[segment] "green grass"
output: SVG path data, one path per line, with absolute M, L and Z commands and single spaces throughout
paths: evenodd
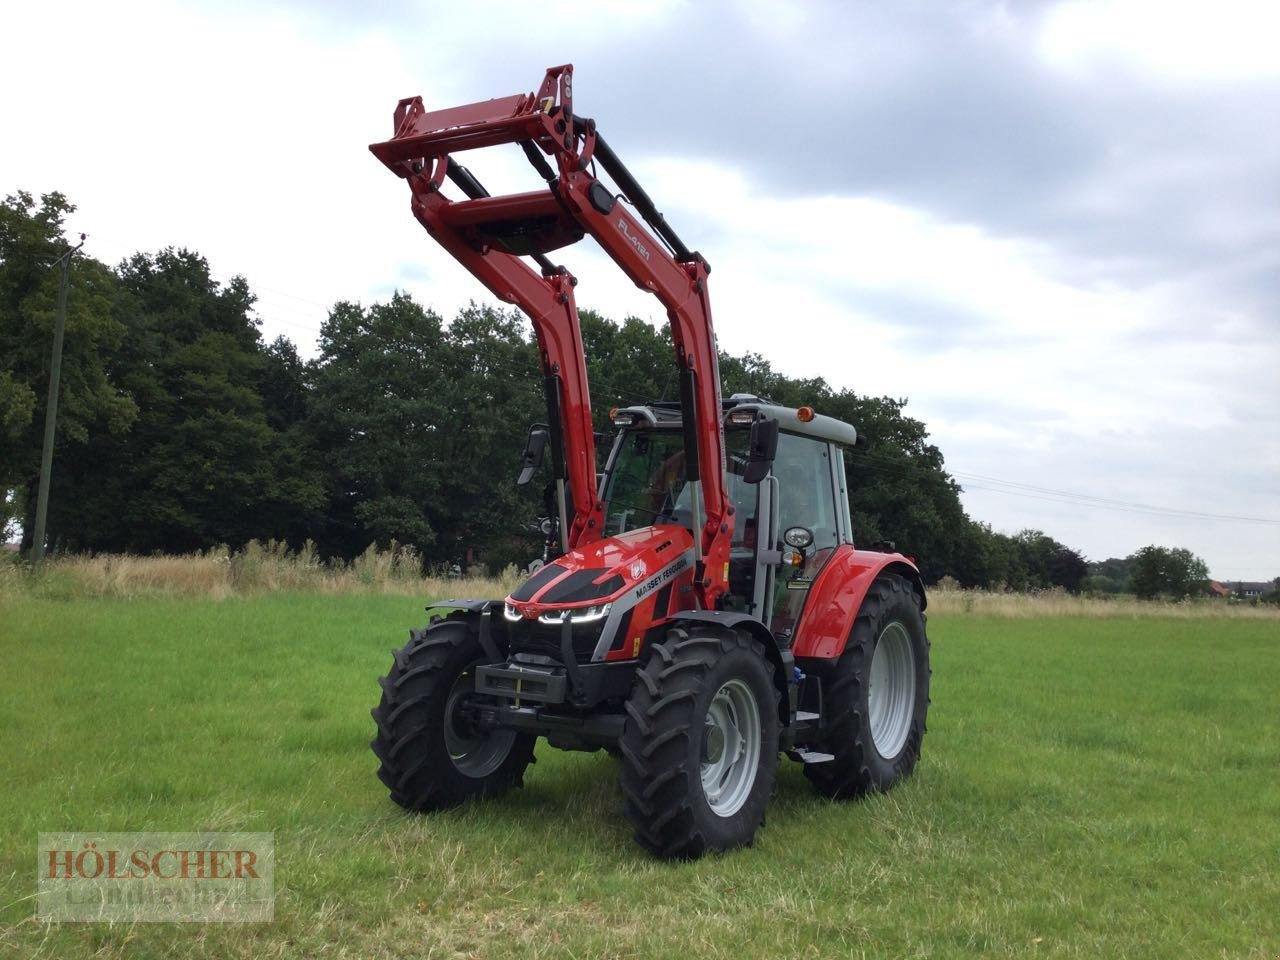
M 987 956 L 1159 957 L 1280 956 L 1280 630 L 1275 621 L 933 618 L 934 700 L 922 762 L 914 779 L 892 794 L 845 805 L 815 799 L 797 767 L 785 760 L 769 820 L 752 849 L 687 865 L 654 863 L 632 844 L 616 793 L 614 762 L 604 754 L 563 754 L 542 745 L 524 791 L 431 818 L 404 816 L 374 778 L 369 713 L 389 652 L 422 617 L 420 600 L 298 594 L 224 600 L 0 600 L 0 761 L 5 787 L 0 813 L 0 954 L 49 957 L 522 957 Z M 44 925 L 33 919 L 36 833 L 75 830 L 274 830 L 277 849 L 277 921 L 258 925 Z

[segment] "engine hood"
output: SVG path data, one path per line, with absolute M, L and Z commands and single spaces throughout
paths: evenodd
M 549 611 L 600 605 L 615 601 L 629 590 L 646 585 L 653 578 L 676 572 L 672 565 L 685 569 L 693 543 L 691 532 L 682 527 L 673 525 L 661 525 L 643 528 L 610 538 L 599 540 L 570 551 L 537 571 L 507 598 L 508 607 L 526 618 L 534 618 Z

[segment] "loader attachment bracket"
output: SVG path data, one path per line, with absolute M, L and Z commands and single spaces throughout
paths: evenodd
M 537 93 L 518 94 L 432 111 L 426 109 L 420 96 L 401 99 L 394 112 L 394 133 L 390 140 L 371 145 L 370 149 L 388 168 L 401 177 L 412 176 L 411 162 L 444 157 L 452 153 L 510 142 L 535 141 L 549 154 L 553 148 L 549 140 L 572 151 L 575 137 L 572 110 L 572 66 L 549 67 Z

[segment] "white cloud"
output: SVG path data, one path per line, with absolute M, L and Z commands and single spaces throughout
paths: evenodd
M 1036 50 L 1050 65 L 1070 71 L 1137 74 L 1159 82 L 1180 87 L 1265 80 L 1280 78 L 1280 59 L 1276 54 L 1276 39 L 1280 34 L 1280 6 L 1257 0 L 1217 0 L 1212 4 L 1191 0 L 1074 0 L 1054 6 L 1044 16 Z

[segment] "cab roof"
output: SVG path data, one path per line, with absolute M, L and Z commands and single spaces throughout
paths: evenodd
M 852 447 L 857 443 L 857 431 L 853 426 L 842 421 L 816 413 L 808 421 L 799 419 L 798 409 L 777 405 L 752 395 L 739 393 L 721 401 L 726 425 L 733 414 L 748 411 L 776 419 L 781 430 Z M 677 426 L 681 421 L 681 408 L 678 401 L 664 401 L 643 405 L 637 405 L 617 409 L 617 415 L 631 415 L 633 422 L 644 421 L 654 426 Z

